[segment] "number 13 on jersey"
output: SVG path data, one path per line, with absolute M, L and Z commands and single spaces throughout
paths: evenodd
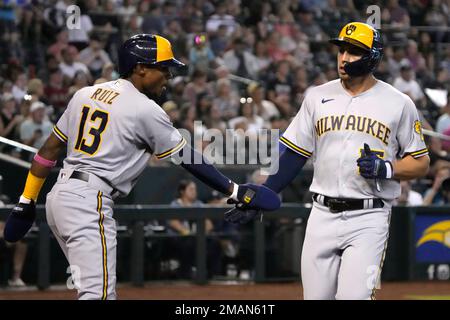
M 108 123 L 109 118 L 109 114 L 104 110 L 96 109 L 91 112 L 92 108 L 88 105 L 83 105 L 79 127 L 77 139 L 74 149 L 81 152 L 85 153 L 91 156 L 95 154 L 98 150 L 100 146 L 102 140 L 101 136 L 105 129 Z M 85 130 L 86 124 L 88 127 L 87 133 L 85 136 Z M 89 118 L 88 125 L 86 123 Z M 86 141 L 90 140 L 89 143 Z

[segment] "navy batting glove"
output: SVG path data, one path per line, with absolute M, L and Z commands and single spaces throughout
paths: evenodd
M 248 183 L 249 184 L 235 185 L 233 192 L 230 198 L 236 203 L 240 203 L 244 204 L 247 209 L 257 209 L 267 211 L 272 211 L 276 210 L 280 207 L 281 203 L 280 198 L 274 191 L 265 186 Z
M 6 221 L 4 229 L 4 239 L 9 242 L 16 242 L 22 239 L 26 234 L 32 226 L 35 220 L 36 214 L 35 204 L 33 200 L 28 204 L 19 202 L 12 210 Z
M 360 175 L 367 179 L 391 179 L 393 176 L 393 167 L 391 161 L 386 161 L 378 157 L 375 153 L 371 151 L 370 147 L 365 142 L 363 153 L 361 157 L 357 159 L 357 164 L 360 171 Z
M 272 211 L 278 209 L 281 204 L 280 197 L 273 191 L 265 186 L 253 184 L 249 183 L 250 184 L 235 185 L 232 196 L 227 201 L 228 204 L 235 204 L 234 208 L 229 210 L 225 213 L 224 220 L 231 223 L 235 223 L 245 224 L 259 216 L 262 216 L 262 211 Z
M 236 224 L 245 224 L 259 216 L 263 214 L 262 213 L 261 211 L 257 209 L 248 209 L 244 204 L 240 203 L 233 208 L 225 212 L 224 219 L 225 221 Z M 233 199 L 229 199 L 228 202 L 229 204 L 234 203 Z

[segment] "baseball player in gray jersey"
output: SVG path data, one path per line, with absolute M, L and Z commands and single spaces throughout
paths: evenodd
M 218 171 L 199 154 L 186 145 L 186 141 L 172 125 L 167 115 L 150 97 L 161 95 L 171 75 L 169 68 L 185 66 L 174 58 L 169 40 L 157 35 L 141 34 L 130 38 L 119 48 L 119 80 L 83 88 L 74 94 L 66 110 L 54 127 L 53 132 L 44 145 L 35 156 L 20 200 L 9 216 L 5 226 L 4 239 L 14 243 L 27 233 L 35 218 L 35 202 L 44 181 L 62 149 L 67 145 L 67 155 L 55 185 L 47 196 L 46 209 L 48 223 L 70 264 L 78 291 L 78 299 L 115 299 L 116 269 L 116 225 L 113 216 L 113 205 L 115 197 L 127 195 L 133 187 L 139 175 L 146 167 L 152 153 L 160 160 L 175 155 L 184 160 L 180 165 L 205 183 L 228 196 L 231 201 L 256 209 L 273 210 L 281 206 L 278 195 L 266 187 L 249 184 L 237 185 Z
M 330 41 L 340 47 L 337 59 L 339 79 L 311 89 L 305 98 L 300 110 L 280 140 L 288 149 L 280 155 L 279 172 L 269 177 L 264 185 L 279 193 L 300 171 L 307 159 L 312 158 L 314 174 L 310 189 L 313 194 L 313 207 L 308 221 L 301 259 L 301 273 L 305 299 L 367 299 L 374 298 L 375 289 L 379 280 L 387 244 L 391 205 L 393 200 L 400 195 L 400 180 L 414 179 L 425 175 L 429 166 L 428 152 L 424 142 L 418 113 L 411 99 L 388 84 L 376 79 L 372 74 L 382 57 L 382 45 L 379 32 L 367 24 L 355 22 L 346 25 L 336 39 Z M 256 215 L 258 211 L 235 208 L 226 213 L 226 220 L 237 222 Z

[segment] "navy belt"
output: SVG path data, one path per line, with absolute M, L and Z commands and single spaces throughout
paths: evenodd
M 367 209 L 376 208 L 384 208 L 384 203 L 381 199 L 377 198 L 369 199 L 360 199 L 338 198 L 333 198 L 318 194 L 314 193 L 312 198 L 315 201 L 322 204 L 330 209 L 330 212 L 335 213 L 346 211 Z
M 76 179 L 81 180 L 87 182 L 89 182 L 89 174 L 84 172 L 74 170 L 70 176 L 70 179 Z M 114 199 L 118 194 L 118 190 L 112 187 L 111 186 L 109 183 L 102 178 L 100 178 L 103 182 L 112 188 L 111 195 Z

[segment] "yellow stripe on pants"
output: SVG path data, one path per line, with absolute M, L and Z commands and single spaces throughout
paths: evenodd
M 102 247 L 102 254 L 103 276 L 103 281 L 102 300 L 106 300 L 107 297 L 108 281 L 107 256 L 106 238 L 105 238 L 103 222 L 104 220 L 104 215 L 101 210 L 102 208 L 102 193 L 103 192 L 99 191 L 97 197 L 97 211 L 99 214 L 99 225 Z

